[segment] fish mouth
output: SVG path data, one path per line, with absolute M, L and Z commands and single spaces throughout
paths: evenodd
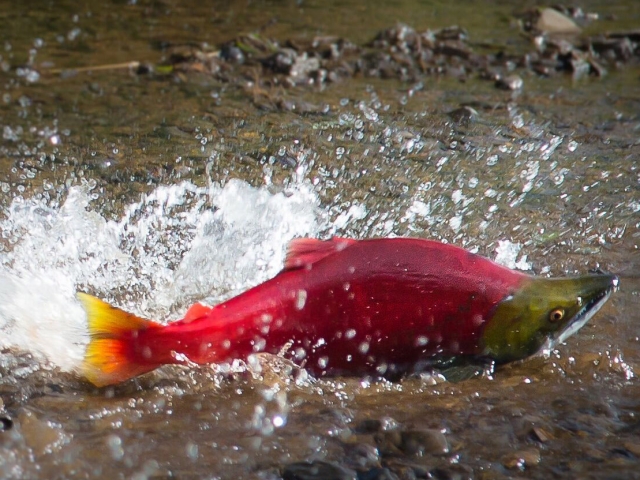
M 584 326 L 602 307 L 607 301 L 613 292 L 617 290 L 619 285 L 619 280 L 617 276 L 606 274 L 598 274 L 598 279 L 599 287 L 591 287 L 590 294 L 583 297 L 588 299 L 581 309 L 579 310 L 563 329 L 550 338 L 545 346 L 549 350 L 564 342 Z

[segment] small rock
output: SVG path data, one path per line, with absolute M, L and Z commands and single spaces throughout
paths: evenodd
M 635 455 L 629 450 L 625 448 L 618 447 L 614 447 L 616 448 L 611 449 L 609 453 L 610 457 L 626 459 L 626 460 L 630 460 L 635 459 Z
M 0 431 L 7 431 L 12 429 L 13 425 L 13 421 L 7 416 L 0 416 Z
M 496 82 L 496 87 L 507 90 L 519 90 L 523 88 L 524 83 L 521 77 L 517 75 L 509 75 L 505 77 L 500 77 Z
M 355 471 L 332 462 L 322 461 L 315 461 L 313 462 L 299 462 L 290 464 L 285 467 L 282 474 L 283 480 L 357 480 L 357 475 Z
M 574 80 L 579 79 L 590 73 L 591 67 L 590 63 L 581 55 L 572 55 L 569 61 L 570 69 L 572 72 L 572 76 Z
M 456 122 L 461 125 L 467 125 L 478 117 L 478 112 L 470 106 L 463 106 L 448 113 L 449 117 L 453 119 Z
M 638 457 L 640 457 L 640 443 L 630 442 L 625 442 L 624 444 L 624 448 L 625 448 L 634 455 Z
M 580 27 L 571 19 L 560 12 L 552 8 L 544 8 L 539 11 L 539 16 L 535 24 L 535 28 L 540 31 L 550 33 L 577 34 L 581 32 Z
M 541 459 L 540 452 L 537 448 L 530 448 L 515 452 L 504 457 L 502 462 L 505 467 L 509 469 L 516 469 L 523 470 L 526 468 L 534 466 L 539 464 Z
M 403 480 L 414 480 L 426 478 L 430 478 L 428 469 L 422 466 L 404 462 L 404 461 L 397 459 L 398 460 L 386 462 L 385 467 L 398 477 Z
M 473 478 L 473 470 L 469 467 L 461 465 L 453 465 L 450 467 L 438 467 L 430 471 L 430 477 L 428 478 L 433 478 L 437 480 L 460 480 Z
M 379 431 L 384 431 L 393 430 L 398 428 L 398 422 L 390 417 L 385 417 L 378 419 L 365 419 L 359 422 L 355 428 L 355 433 L 375 433 Z
M 302 78 L 303 77 L 308 77 L 312 72 L 317 71 L 320 67 L 320 63 L 318 59 L 314 57 L 308 57 L 306 53 L 297 56 L 290 70 L 289 75 L 292 77 Z
M 295 50 L 288 48 L 282 48 L 264 61 L 263 64 L 275 73 L 290 74 L 291 70 L 297 59 L 298 55 Z
M 227 44 L 222 46 L 220 53 L 220 58 L 233 63 L 240 64 L 245 63 L 245 56 L 240 48 L 233 44 Z
M 425 454 L 430 454 L 434 455 L 445 454 L 449 452 L 449 447 L 447 439 L 442 432 L 434 429 L 427 429 L 423 430 L 412 430 L 402 432 L 400 448 L 406 455 L 417 455 L 421 456 Z
M 344 446 L 346 459 L 347 464 L 352 467 L 361 469 L 379 467 L 380 465 L 380 458 L 378 450 L 375 446 L 364 443 L 357 443 L 355 444 L 348 444 Z
M 393 456 L 400 455 L 402 452 L 401 448 L 402 444 L 402 433 L 398 430 L 392 430 L 390 431 L 384 431 L 376 433 L 374 436 L 379 451 L 382 456 Z
M 590 65 L 591 69 L 591 73 L 595 74 L 598 77 L 602 77 L 606 75 L 607 74 L 607 70 L 598 62 L 595 59 L 591 58 L 588 61 Z
M 543 428 L 534 426 L 531 431 L 533 438 L 542 443 L 548 442 L 550 440 L 554 438 L 553 435 L 548 432 L 544 429 Z
M 375 468 L 370 470 L 363 473 L 359 473 L 358 480 L 399 480 L 398 474 L 397 475 L 387 468 Z
M 357 433 L 366 434 L 370 434 L 375 433 L 382 430 L 382 424 L 381 420 L 377 419 L 364 419 L 358 423 L 355 427 L 354 431 Z

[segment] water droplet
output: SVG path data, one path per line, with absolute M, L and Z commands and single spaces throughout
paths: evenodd
M 198 456 L 198 445 L 194 443 L 190 440 L 185 447 L 187 456 L 192 460 L 197 460 Z
M 253 350 L 255 352 L 262 352 L 265 348 L 266 344 L 266 340 L 263 338 L 259 338 L 254 341 Z
M 455 231 L 453 232 L 458 232 L 460 230 L 462 223 L 462 217 L 460 216 L 456 216 L 449 219 L 449 226 Z
M 122 441 L 120 437 L 114 434 L 106 436 L 106 443 L 111 455 L 114 460 L 119 460 L 123 458 L 124 454 L 124 450 L 122 446 Z
M 283 416 L 278 414 L 274 416 L 272 420 L 273 426 L 277 428 L 282 427 L 286 424 L 286 418 Z
M 304 307 L 306 303 L 307 297 L 307 292 L 304 290 L 297 290 L 296 295 L 295 308 L 298 310 L 302 310 Z
M 71 41 L 75 40 L 80 34 L 81 33 L 81 29 L 76 27 L 77 28 L 74 28 L 70 31 L 68 32 L 67 37 L 68 40 Z

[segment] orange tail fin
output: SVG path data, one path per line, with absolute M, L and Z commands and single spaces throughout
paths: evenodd
M 140 364 L 131 358 L 131 333 L 150 328 L 161 328 L 160 324 L 143 319 L 112 306 L 96 297 L 83 293 L 78 293 L 77 297 L 83 305 L 87 313 L 90 342 L 87 347 L 82 367 L 82 373 L 90 382 L 99 387 L 119 383 L 136 376 L 154 369 L 159 366 L 147 363 Z

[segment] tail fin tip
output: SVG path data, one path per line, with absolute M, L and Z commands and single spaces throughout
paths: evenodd
M 81 370 L 85 378 L 98 387 L 119 383 L 146 372 L 153 370 L 158 365 L 137 363 L 130 356 L 132 332 L 150 328 L 159 327 L 157 323 L 143 319 L 115 307 L 89 294 L 78 292 L 77 297 L 84 307 L 87 314 L 90 341 L 87 347 Z

